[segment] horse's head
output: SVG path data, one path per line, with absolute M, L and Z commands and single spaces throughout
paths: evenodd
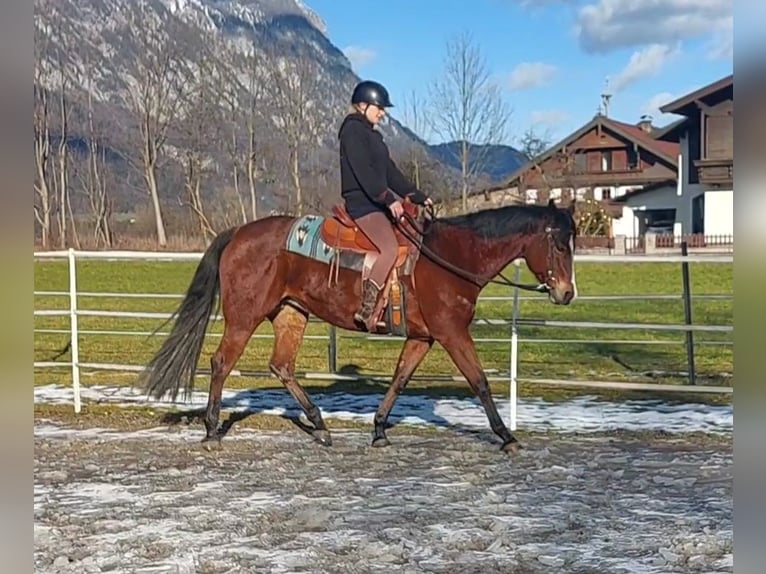
M 576 226 L 573 215 L 575 203 L 573 201 L 569 208 L 559 208 L 550 200 L 539 229 L 524 251 L 525 262 L 539 282 L 548 286 L 550 300 L 556 304 L 569 304 L 577 295 L 574 266 L 574 257 Z

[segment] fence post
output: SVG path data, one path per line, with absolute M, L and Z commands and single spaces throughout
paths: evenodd
M 514 432 L 517 428 L 517 377 L 518 355 L 518 342 L 517 323 L 519 307 L 519 291 L 518 287 L 514 287 L 513 303 L 511 325 L 511 342 L 510 365 L 510 387 L 509 391 L 510 397 L 510 430 Z M 520 281 L 520 261 L 515 261 L 514 282 L 517 283 Z
M 692 325 L 692 317 L 691 294 L 689 271 L 689 264 L 686 260 L 682 262 L 682 271 L 683 293 L 685 323 L 688 327 Z M 694 349 L 693 332 L 690 330 L 686 330 L 686 344 L 689 385 L 696 385 L 696 379 L 694 359 Z M 682 241 L 681 246 L 681 252 L 684 257 L 688 256 L 688 245 L 686 241 Z
M 78 318 L 76 266 L 75 250 L 69 247 L 68 252 L 69 278 L 70 320 L 71 346 L 72 376 L 74 399 L 74 407 L 75 413 L 80 413 L 81 409 L 80 386 L 79 353 Z
M 329 329 L 328 354 L 328 364 L 329 372 L 333 374 L 337 373 L 337 344 L 336 327 L 330 324 Z

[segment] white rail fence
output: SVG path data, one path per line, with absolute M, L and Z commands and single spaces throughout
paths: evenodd
M 79 335 L 149 336 L 151 331 L 80 330 L 78 317 L 103 317 L 166 320 L 171 313 L 94 310 L 78 309 L 78 297 L 161 299 L 181 299 L 183 294 L 117 293 L 77 291 L 77 259 L 166 261 L 199 261 L 202 253 L 137 252 L 131 251 L 79 251 L 71 249 L 65 251 L 43 251 L 34 253 L 34 259 L 68 259 L 69 291 L 35 291 L 35 296 L 61 296 L 69 299 L 69 309 L 34 309 L 34 316 L 69 316 L 69 329 L 34 329 L 40 333 L 68 333 L 71 337 L 69 361 L 35 361 L 34 368 L 71 368 L 75 412 L 81 412 L 80 381 L 81 370 L 88 369 L 139 372 L 145 368 L 141 365 L 81 362 L 80 357 Z M 513 301 L 511 319 L 476 318 L 475 325 L 509 325 L 511 332 L 510 338 L 474 338 L 477 343 L 510 343 L 509 376 L 487 376 L 490 381 L 510 382 L 510 430 L 517 428 L 519 342 L 550 343 L 601 343 L 643 345 L 661 345 L 686 344 L 689 355 L 690 375 L 693 384 L 693 343 L 688 338 L 686 342 L 661 340 L 519 338 L 518 325 L 605 329 L 650 330 L 687 332 L 687 337 L 694 332 L 733 333 L 732 325 L 692 325 L 690 319 L 684 324 L 612 323 L 584 321 L 528 320 L 519 318 L 519 302 L 525 300 L 539 300 L 540 296 L 520 296 L 518 289 L 514 289 L 513 297 L 480 297 L 481 301 Z M 733 255 L 683 255 L 679 256 L 617 255 L 576 255 L 576 262 L 621 263 L 679 263 L 686 266 L 691 263 L 733 263 Z M 632 390 L 690 391 L 689 385 L 681 385 L 616 381 L 582 381 L 535 378 L 523 378 L 522 382 L 573 387 L 593 387 Z M 732 299 L 732 295 L 692 295 L 686 281 L 682 295 L 614 295 L 578 296 L 578 300 L 626 301 L 631 300 L 684 300 L 688 309 L 691 299 L 723 300 Z M 327 372 L 303 372 L 300 377 L 318 380 L 357 380 L 363 377 L 335 373 L 335 332 L 332 328 L 329 335 L 306 335 L 306 339 L 328 339 L 330 367 Z M 733 393 L 733 388 L 726 386 L 692 384 L 692 391 L 702 393 Z M 463 380 L 459 375 L 429 375 L 424 377 L 429 380 Z M 266 373 L 234 370 L 232 376 L 270 376 Z M 365 338 L 371 341 L 391 340 L 395 337 L 371 335 Z M 731 341 L 706 341 L 695 344 L 731 345 Z M 365 380 L 387 381 L 390 377 L 364 375 Z M 521 269 L 517 264 L 515 274 L 518 282 Z M 255 338 L 272 338 L 272 335 L 256 335 Z M 207 374 L 203 368 L 198 374 Z

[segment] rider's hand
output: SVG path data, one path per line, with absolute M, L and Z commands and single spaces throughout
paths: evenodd
M 401 201 L 397 200 L 389 205 L 390 210 L 395 219 L 401 218 L 404 212 L 404 209 Z
M 429 197 L 428 197 L 424 200 L 423 205 L 428 206 L 432 206 L 434 205 L 433 200 Z

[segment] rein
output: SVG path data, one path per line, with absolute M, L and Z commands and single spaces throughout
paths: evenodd
M 404 236 L 419 247 L 420 251 L 430 259 L 442 267 L 471 282 L 481 288 L 488 283 L 492 283 L 510 286 L 524 290 L 543 293 L 547 293 L 551 288 L 545 283 L 531 284 L 523 284 L 517 283 L 509 279 L 501 272 L 498 274 L 502 280 L 494 279 L 487 280 L 476 274 L 471 273 L 462 269 L 447 261 L 422 244 L 422 242 L 412 235 L 412 233 L 398 221 L 395 222 Z M 402 215 L 421 237 L 425 237 L 427 233 L 409 213 L 406 212 Z M 551 228 L 546 228 L 546 236 L 549 242 L 549 256 L 552 249 L 551 240 Z M 433 208 L 430 206 L 426 208 L 432 221 L 437 221 L 433 213 Z M 550 276 L 552 272 L 549 268 L 548 275 Z

